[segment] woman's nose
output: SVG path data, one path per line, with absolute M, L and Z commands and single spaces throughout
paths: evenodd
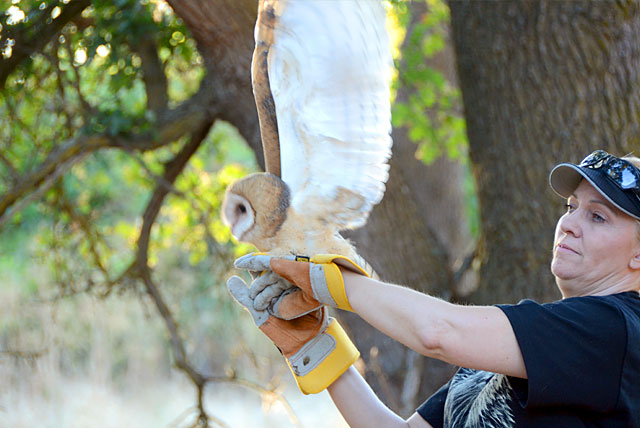
M 577 210 L 572 212 L 568 212 L 559 219 L 558 225 L 561 231 L 568 234 L 570 233 L 576 236 L 580 236 L 581 230 L 579 219 L 579 214 Z

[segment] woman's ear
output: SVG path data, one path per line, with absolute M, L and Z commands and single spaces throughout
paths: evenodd
M 640 249 L 637 249 L 636 252 L 632 258 L 629 263 L 629 267 L 633 270 L 639 270 L 640 268 Z

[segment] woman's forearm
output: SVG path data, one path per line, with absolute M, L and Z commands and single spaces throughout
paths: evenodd
M 351 428 L 359 427 L 370 428 L 382 427 L 389 428 L 406 428 L 410 425 L 393 412 L 381 402 L 366 382 L 352 365 L 344 374 L 328 387 L 328 391 L 336 406 Z
M 405 287 L 383 283 L 347 271 L 343 271 L 346 292 L 349 302 L 356 313 L 377 329 L 423 355 L 439 357 L 433 354 L 437 347 L 438 327 L 446 318 L 444 312 L 453 308 L 452 304 Z
M 455 305 L 408 288 L 384 283 L 352 272 L 343 271 L 345 290 L 352 309 L 375 328 L 423 355 L 439 359 L 455 365 L 509 375 L 523 378 L 527 377 L 526 370 L 519 346 L 510 323 L 506 316 L 499 308 L 491 306 L 469 306 Z

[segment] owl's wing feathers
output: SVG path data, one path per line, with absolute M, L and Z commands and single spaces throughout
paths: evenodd
M 385 13 L 381 0 L 343 0 L 337 1 L 315 0 L 277 2 L 273 44 L 267 61 L 271 89 L 275 103 L 280 143 L 282 178 L 292 190 L 292 206 L 298 213 L 334 223 L 341 229 L 357 227 L 364 224 L 372 207 L 382 199 L 388 174 L 388 160 L 391 154 L 390 95 L 389 89 L 392 60 L 385 25 Z

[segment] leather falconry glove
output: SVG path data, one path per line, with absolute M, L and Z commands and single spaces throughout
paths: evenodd
M 323 307 L 293 320 L 285 320 L 272 316 L 267 310 L 256 310 L 247 285 L 241 278 L 234 276 L 228 280 L 227 285 L 229 291 L 236 301 L 240 304 L 251 314 L 256 325 L 278 348 L 285 357 L 300 390 L 305 394 L 312 394 L 320 392 L 325 389 L 347 370 L 358 358 L 360 354 L 338 322 L 334 319 L 327 316 L 327 309 Z
M 236 260 L 234 264 L 236 268 L 266 272 L 254 280 L 250 288 L 250 295 L 255 299 L 256 309 L 262 310 L 267 309 L 278 318 L 291 319 L 301 316 L 314 310 L 323 305 L 327 305 L 336 308 L 353 311 L 347 298 L 340 266 L 362 275 L 369 276 L 366 271 L 348 258 L 338 255 L 317 255 L 310 258 L 297 256 L 277 257 L 261 254 L 248 254 Z M 292 289 L 290 283 L 297 287 Z

